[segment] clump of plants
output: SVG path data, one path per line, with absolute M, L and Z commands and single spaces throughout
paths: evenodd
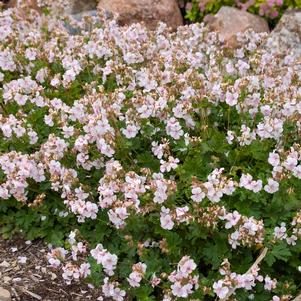
M 219 9 L 223 6 L 232 6 L 249 12 L 255 14 L 259 15 L 265 18 L 268 22 L 271 27 L 274 27 L 283 14 L 287 9 L 297 9 L 301 8 L 301 0 L 194 0 L 182 2 L 183 9 L 185 6 L 185 13 L 184 11 L 185 18 L 193 22 L 200 21 L 204 19 L 206 15 L 211 14 L 217 13 Z
M 56 1 L 54 9 L 44 2 L 41 16 L 31 10 L 27 16 L 11 9 L 0 12 L 0 104 L 0 222 L 2 235 L 7 238 L 20 232 L 28 239 L 42 238 L 53 245 L 47 256 L 49 265 L 60 270 L 67 284 L 85 281 L 103 289 L 99 301 L 109 297 L 115 300 L 266 300 L 280 301 L 289 300 L 298 293 L 300 281 L 301 221 L 300 199 L 301 159 L 300 133 L 301 97 L 301 69 L 298 58 L 290 56 L 282 57 L 259 46 L 267 36 L 248 32 L 238 38 L 241 46 L 233 50 L 229 49 L 201 23 L 179 28 L 174 34 L 161 23 L 153 33 L 138 24 L 119 28 L 114 19 L 86 17 L 83 23 L 68 19 L 60 10 L 65 3 Z M 68 22 L 78 32 L 72 35 L 65 27 Z

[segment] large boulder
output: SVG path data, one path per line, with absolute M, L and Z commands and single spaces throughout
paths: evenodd
M 40 11 L 40 8 L 38 7 L 37 0 L 28 0 L 25 2 L 24 0 L 22 4 L 21 2 L 21 7 L 23 4 L 27 8 L 36 9 L 34 10 Z M 7 1 L 7 7 L 10 8 L 16 7 L 19 6 L 20 2 L 17 0 L 11 0 Z
M 218 12 L 215 16 L 207 17 L 206 22 L 211 29 L 219 33 L 220 38 L 222 38 L 229 47 L 237 47 L 237 42 L 236 35 L 250 29 L 258 33 L 265 32 L 269 32 L 269 28 L 267 22 L 262 18 L 258 16 L 239 9 L 233 7 L 223 6 Z
M 94 10 L 98 7 L 97 6 L 98 0 L 69 0 L 70 6 L 69 8 L 68 6 L 68 12 L 71 14 L 76 14 L 87 11 Z M 38 6 L 38 0 L 23 0 L 23 3 L 24 1 L 26 7 L 34 9 L 40 12 L 40 8 Z M 18 6 L 18 0 L 9 0 L 6 2 L 8 2 L 7 6 L 10 7 L 14 7 Z
M 144 22 L 147 27 L 151 29 L 155 29 L 157 25 L 158 21 L 163 21 L 170 27 L 174 30 L 179 26 L 183 25 L 183 21 L 181 13 L 176 0 L 100 0 L 98 5 L 98 9 L 107 11 L 118 14 L 117 20 L 120 25 L 128 25 L 133 23 Z
M 75 14 L 87 11 L 95 10 L 97 7 L 98 0 L 73 0 L 72 3 L 72 14 Z
M 292 10 L 286 12 L 282 17 L 275 28 L 271 33 L 267 40 L 266 44 L 263 46 L 273 53 L 277 53 L 284 56 L 289 54 L 292 55 L 297 56 L 301 55 L 301 10 Z
M 97 10 L 89 10 L 91 11 L 86 11 L 75 14 L 72 14 L 70 15 L 74 20 L 79 21 L 83 21 L 83 18 L 87 17 L 85 16 L 92 17 L 97 17 L 98 15 Z M 71 35 L 79 34 L 80 32 L 80 30 L 79 29 L 74 27 L 70 24 L 66 23 L 65 26 L 68 31 Z M 83 29 L 87 31 L 91 31 L 92 28 L 89 23 L 85 23 L 85 27 Z

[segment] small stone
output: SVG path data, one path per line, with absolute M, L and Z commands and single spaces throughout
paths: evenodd
M 233 7 L 223 6 L 218 12 L 215 16 L 210 16 L 206 18 L 206 22 L 210 28 L 218 33 L 220 38 L 225 42 L 228 47 L 237 47 L 238 43 L 236 37 L 237 33 L 242 33 L 249 29 L 250 29 L 257 33 L 265 32 L 269 33 L 269 28 L 266 20 L 265 20 L 259 16 L 247 12 Z
M 29 275 L 30 278 L 35 282 L 39 282 L 39 279 L 37 278 L 33 275 Z
M 57 275 L 55 273 L 51 272 L 51 280 L 55 280 L 57 277 Z
M 2 268 L 6 268 L 10 267 L 10 263 L 6 261 L 4 261 L 0 263 L 0 267 Z
M 3 279 L 4 283 L 6 284 L 10 283 L 11 279 L 12 278 L 8 276 L 4 276 Z
M 11 295 L 9 291 L 1 287 L 0 288 L 0 301 L 11 301 Z
M 11 262 L 12 267 L 14 267 L 14 268 L 18 266 L 17 260 L 16 262 L 15 260 Z
M 47 269 L 44 267 L 41 268 L 42 273 L 46 274 L 47 273 Z
M 22 278 L 18 277 L 14 278 L 11 280 L 14 282 L 21 282 L 22 280 Z

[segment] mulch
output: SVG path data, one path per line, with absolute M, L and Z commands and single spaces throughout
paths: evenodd
M 96 301 L 101 294 L 99 289 L 91 289 L 88 284 L 82 283 L 67 285 L 62 278 L 58 271 L 54 270 L 48 266 L 46 255 L 48 251 L 48 247 L 40 240 L 31 242 L 27 242 L 20 238 L 16 238 L 12 240 L 5 240 L 0 237 L 0 286 L 11 292 L 12 301 L 35 301 L 39 300 L 48 301 L 66 301 L 70 300 L 74 301 L 89 300 Z M 20 263 L 20 256 L 27 258 L 26 263 Z

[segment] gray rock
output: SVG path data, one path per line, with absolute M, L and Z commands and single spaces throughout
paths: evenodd
M 97 9 L 98 0 L 70 0 L 70 8 L 69 5 L 67 10 L 69 14 L 77 14 L 83 12 Z M 38 0 L 26 0 L 27 2 L 27 7 L 33 8 L 34 9 L 40 12 L 40 8 L 38 6 Z M 18 0 L 7 0 L 7 3 L 8 1 L 7 7 L 16 7 L 18 2 Z
M 88 11 L 84 11 L 80 13 L 74 14 L 71 15 L 71 18 L 72 16 L 75 20 L 80 21 L 82 20 L 84 16 L 93 16 L 93 17 L 97 16 L 97 10 L 90 10 Z
M 151 29 L 155 29 L 159 21 L 164 22 L 175 31 L 178 26 L 183 25 L 183 21 L 181 13 L 178 5 L 176 0 L 100 0 L 98 5 L 98 9 L 102 11 L 109 11 L 118 15 L 117 21 L 118 21 L 120 25 L 129 25 L 135 23 L 143 22 L 147 27 Z
M 77 21 L 82 21 L 85 15 L 86 16 L 96 17 L 98 14 L 97 10 L 93 10 L 89 11 L 85 11 L 77 14 L 73 14 L 69 16 L 71 17 Z M 69 32 L 70 34 L 74 35 L 79 33 L 79 29 L 74 27 L 69 24 L 65 24 L 65 26 Z M 85 28 L 86 31 L 89 31 L 90 29 L 90 27 L 88 23 Z
M 282 17 L 273 31 L 272 31 L 265 44 L 264 47 L 273 53 L 276 53 L 284 56 L 288 55 L 301 56 L 301 10 L 292 10 L 286 12 Z
M 0 263 L 0 268 L 6 268 L 10 267 L 10 263 L 4 260 L 4 261 Z
M 72 14 L 76 14 L 87 11 L 96 10 L 98 2 L 98 0 L 73 0 L 72 7 Z
M 236 47 L 237 45 L 236 35 L 250 29 L 258 33 L 265 32 L 269 32 L 269 28 L 266 20 L 258 16 L 239 9 L 233 7 L 223 6 L 218 12 L 215 16 L 208 17 L 206 22 L 211 29 L 217 32 L 229 47 Z

